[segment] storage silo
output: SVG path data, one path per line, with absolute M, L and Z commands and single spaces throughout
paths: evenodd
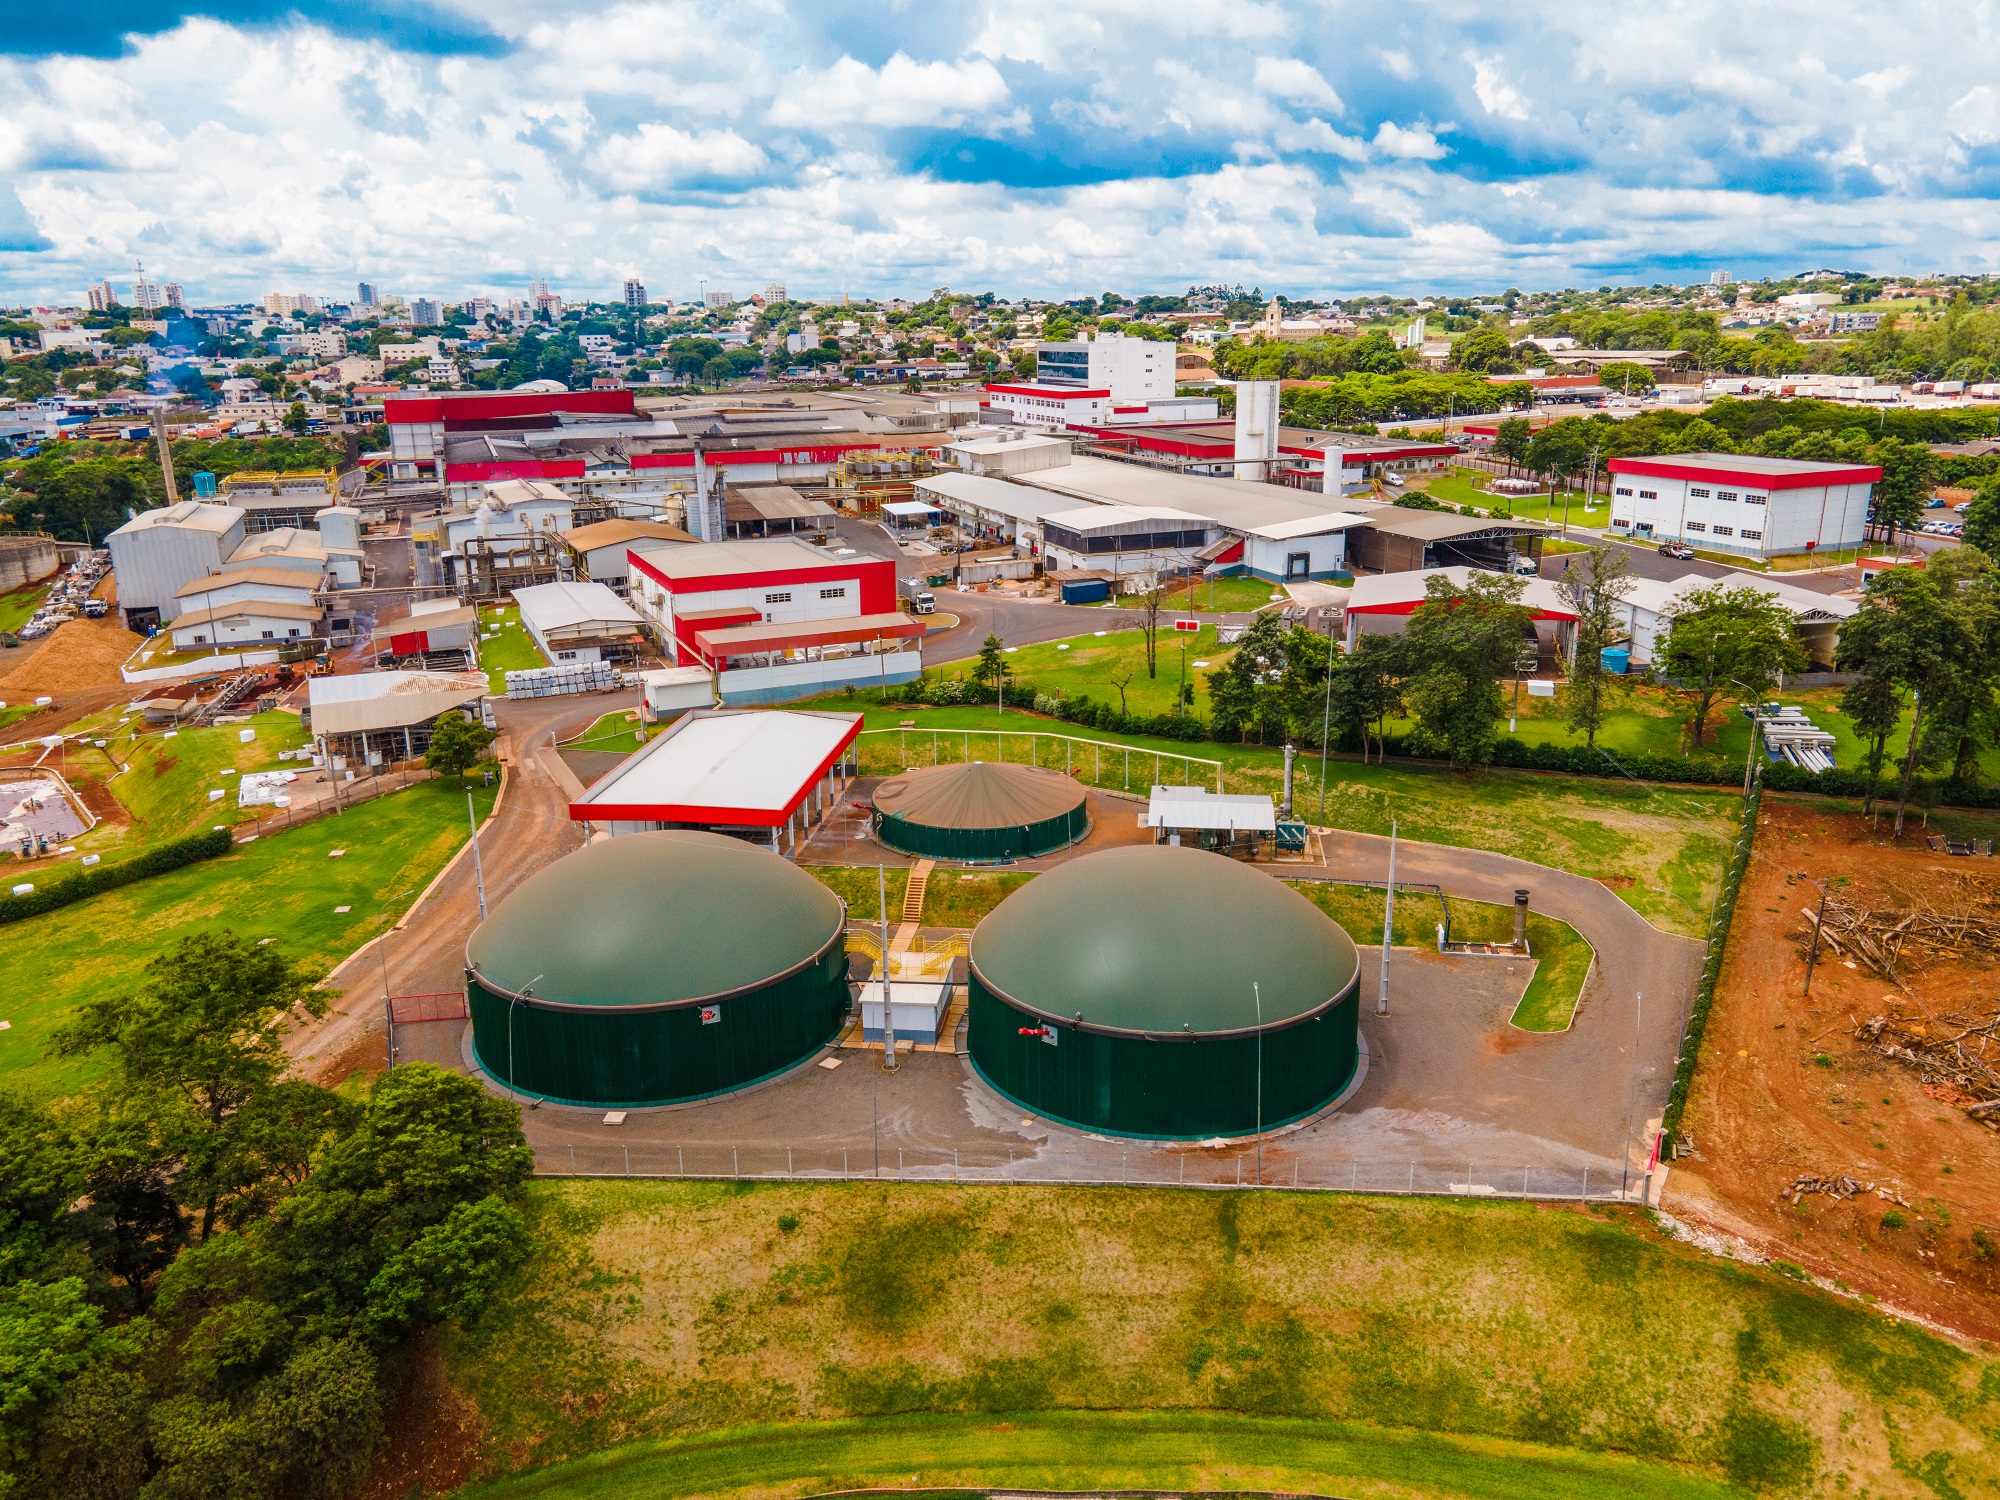
M 807 1060 L 839 1032 L 850 1005 L 841 901 L 826 887 L 783 859 L 740 840 L 698 831 L 653 831 L 592 844 L 533 875 L 501 901 L 468 942 L 466 982 L 476 1056 L 491 1076 L 523 1093 L 562 1103 L 632 1106 L 678 1102 L 719 1094 L 771 1077 Z
M 884 781 L 873 794 L 875 834 L 886 847 L 916 856 L 978 862 L 1037 856 L 1083 839 L 1089 828 L 1085 788 L 1064 773 L 1023 765 L 971 761 L 909 771 Z
M 1275 878 L 1216 854 L 1168 845 L 1114 848 L 1074 860 L 1023 885 L 979 925 L 970 943 L 969 1054 L 982 1079 L 1007 1098 L 1037 1113 L 1105 1134 L 1184 1139 L 1242 1135 L 1311 1116 L 1337 1098 L 1353 1077 L 1358 1057 L 1358 953 L 1346 933 L 1314 905 Z

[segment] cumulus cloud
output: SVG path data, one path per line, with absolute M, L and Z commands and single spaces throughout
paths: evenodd
M 237 300 L 279 287 L 340 294 L 363 278 L 405 291 L 505 290 L 542 275 L 573 295 L 610 294 L 628 272 L 681 296 L 700 278 L 745 288 L 775 277 L 809 293 L 880 292 L 946 283 L 1036 293 L 1168 288 L 1218 278 L 1306 292 L 1695 278 L 1717 263 L 1745 273 L 1830 263 L 1900 269 L 1995 269 L 2000 93 L 1983 61 L 2000 49 L 2000 11 L 1835 5 L 1810 29 L 1749 25 L 1739 4 L 1536 9 L 1472 0 L 1449 7 L 1352 0 L 1331 26 L 1324 0 L 975 0 L 923 13 L 777 0 L 592 0 L 559 8 L 513 0 L 435 0 L 471 21 L 400 30 L 314 1 L 260 10 L 257 24 L 166 14 L 128 42 L 81 15 L 45 53 L 19 42 L 0 62 L 0 300 L 78 299 L 87 283 L 143 260 L 202 300 Z

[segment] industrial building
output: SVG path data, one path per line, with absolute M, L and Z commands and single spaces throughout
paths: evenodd
M 1044 855 L 1083 839 L 1090 828 L 1083 785 L 1059 771 L 1006 763 L 972 762 L 911 770 L 882 782 L 873 795 L 875 837 L 887 848 L 914 856 L 972 862 L 998 861 Z
M 488 680 L 483 672 L 457 673 L 422 670 L 375 672 L 314 677 L 310 680 L 306 725 L 330 771 L 353 770 L 362 766 L 378 768 L 423 756 L 434 725 L 441 716 L 453 712 L 484 722 Z
M 853 773 L 862 715 L 788 710 L 759 712 L 705 709 L 688 713 L 612 769 L 569 806 L 571 820 L 595 824 L 617 837 L 657 829 L 690 828 L 732 834 L 789 854 L 826 814 Z
M 1238 1136 L 1304 1119 L 1332 1105 L 1355 1077 L 1358 1061 L 1358 956 L 1354 944 L 1332 920 L 1290 887 L 1222 856 L 1188 848 L 1145 845 L 1104 850 L 1046 872 L 1006 898 L 976 930 L 970 944 L 969 1054 L 981 1078 L 1015 1105 L 1080 1128 L 1115 1135 L 1183 1139 Z
M 629 553 L 635 545 L 651 549 L 696 543 L 696 538 L 681 528 L 661 522 L 615 518 L 560 532 L 560 539 L 569 552 L 573 570 L 580 579 L 605 585 L 622 597 L 629 587 Z
M 622 599 L 602 583 L 557 581 L 513 590 L 513 599 L 519 607 L 521 624 L 551 663 L 636 660 L 644 644 L 643 619 Z
M 982 405 L 1008 421 L 1024 427 L 1054 429 L 1110 421 L 1128 422 L 1214 420 L 1219 405 L 1213 396 L 1176 396 L 1175 379 L 1176 344 L 1117 333 L 1100 333 L 1069 342 L 1045 342 L 1038 346 L 1036 378 L 1031 382 L 989 384 Z
M 1883 475 L 1879 466 L 1782 459 L 1737 454 L 1687 453 L 1610 459 L 1607 465 L 1612 479 L 1610 530 L 1637 540 L 1678 540 L 1696 547 L 1761 557 L 1858 546 L 1864 541 L 1874 485 Z
M 850 1009 L 842 902 L 820 882 L 736 839 L 694 831 L 647 832 L 588 846 L 530 877 L 496 906 L 467 944 L 465 981 L 475 1055 L 489 1075 L 512 1090 L 554 1102 L 598 1107 L 662 1105 L 712 1097 L 773 1077 L 807 1061 L 838 1034 Z
M 1650 667 L 1678 603 L 1693 592 L 1721 587 L 1752 589 L 1780 603 L 1792 614 L 1800 638 L 1816 670 L 1831 670 L 1840 623 L 1856 614 L 1861 606 L 1857 599 L 1805 589 L 1770 577 L 1741 572 L 1720 580 L 1692 573 L 1670 582 L 1632 577 L 1618 606 L 1628 637 L 1631 664 L 1636 667 Z
M 1365 576 L 1356 580 L 1345 607 L 1346 649 L 1353 650 L 1361 633 L 1392 633 L 1404 629 L 1410 616 L 1429 601 L 1429 580 L 1440 576 L 1462 591 L 1477 569 L 1454 567 Z M 1537 625 L 1549 624 L 1558 652 L 1566 658 L 1572 649 L 1577 614 L 1555 582 L 1537 577 L 1522 578 L 1523 587 L 1518 601 Z
M 244 541 L 245 513 L 233 507 L 187 500 L 172 506 L 144 511 L 110 533 L 105 540 L 117 579 L 119 609 L 127 629 L 143 634 L 158 625 L 170 623 L 183 607 L 176 595 L 183 586 L 216 573 Z
M 379 625 L 372 634 L 371 642 L 379 652 L 397 658 L 421 658 L 424 666 L 441 670 L 452 670 L 476 664 L 475 638 L 478 632 L 477 609 L 449 598 L 414 602 L 407 613 Z
M 1350 537 L 1350 556 L 1355 567 L 1379 574 L 1461 566 L 1504 572 L 1523 557 L 1538 565 L 1549 527 L 1534 522 L 1466 517 L 1442 510 L 1426 511 L 1384 505 L 1367 512 L 1366 525 L 1355 530 Z
M 419 542 L 431 536 L 444 583 L 482 596 L 557 578 L 564 556 L 560 534 L 571 529 L 573 514 L 572 498 L 555 485 L 541 480 L 510 479 L 482 484 L 476 504 L 441 512 L 433 522 L 412 531 Z

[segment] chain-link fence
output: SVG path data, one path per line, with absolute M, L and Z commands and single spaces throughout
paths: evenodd
M 1280 1138 L 1259 1151 L 1253 1143 L 1217 1148 L 1096 1145 L 1039 1149 L 979 1147 L 948 1149 L 862 1140 L 846 1146 L 694 1143 L 681 1145 L 544 1143 L 536 1148 L 536 1175 L 552 1177 L 824 1182 L 863 1180 L 1235 1189 L 1264 1188 L 1306 1191 L 1590 1202 L 1637 1201 L 1645 1188 L 1644 1173 L 1609 1161 L 1520 1165 L 1489 1162 L 1302 1154 Z
M 1220 793 L 1225 783 L 1223 762 L 1145 747 L 1041 731 L 912 727 L 864 731 L 856 743 L 861 775 L 889 775 L 906 769 L 981 760 L 1023 764 L 1061 771 L 1088 784 L 1109 789 L 1144 792 L 1174 777 L 1172 784 L 1209 786 Z

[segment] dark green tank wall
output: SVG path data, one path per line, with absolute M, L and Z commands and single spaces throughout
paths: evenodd
M 612 1107 L 674 1103 L 725 1093 L 780 1073 L 807 1059 L 840 1031 L 850 1006 L 845 947 L 838 943 L 805 967 L 771 985 L 718 1001 L 720 1019 L 704 1025 L 699 1003 L 652 1011 L 608 1007 L 587 1011 L 545 1009 L 492 992 L 471 974 L 467 986 L 477 1057 L 492 1077 L 518 1090 L 556 1102 Z
M 986 987 L 975 972 L 970 977 L 968 1050 L 981 1076 L 999 1092 L 1036 1113 L 1107 1134 L 1170 1139 L 1247 1135 L 1257 1128 L 1258 1039 L 1254 1034 L 1172 1041 L 1056 1026 L 1056 1044 L 1019 1032 L 1045 1023 Z M 1351 983 L 1340 1000 L 1312 1019 L 1262 1035 L 1262 1125 L 1268 1129 L 1310 1116 L 1334 1100 L 1351 1080 L 1358 1060 L 1358 983 Z
M 886 847 L 913 856 L 979 862 L 1032 857 L 1056 851 L 1082 839 L 1090 827 L 1085 805 L 1080 804 L 1067 813 L 1024 826 L 1000 828 L 945 828 L 907 821 L 892 814 L 878 813 L 875 818 L 876 835 Z

